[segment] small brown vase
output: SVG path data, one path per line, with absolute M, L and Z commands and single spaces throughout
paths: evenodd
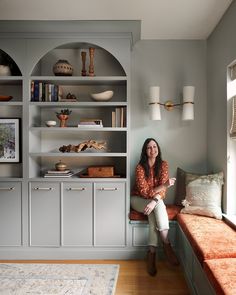
M 66 124 L 67 119 L 68 121 L 69 116 L 67 115 L 60 114 L 58 115 L 57 116 L 57 117 L 60 121 L 60 127 L 67 127 Z

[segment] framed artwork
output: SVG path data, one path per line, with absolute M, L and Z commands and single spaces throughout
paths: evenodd
M 0 163 L 16 163 L 20 162 L 20 118 L 0 118 Z

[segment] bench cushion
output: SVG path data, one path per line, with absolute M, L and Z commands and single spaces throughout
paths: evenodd
M 181 211 L 182 207 L 183 206 L 171 205 L 166 205 L 167 213 L 170 221 L 171 220 L 176 220 L 177 218 L 177 214 Z M 148 220 L 147 216 L 142 213 L 138 212 L 131 208 L 129 216 L 130 220 L 134 220 L 139 221 Z
M 185 214 L 178 214 L 177 219 L 180 226 L 187 237 L 193 249 L 201 264 L 203 264 L 203 261 L 207 259 L 226 258 L 231 257 L 236 258 L 236 231 L 223 221 L 208 217 Z
M 216 259 L 208 260 L 204 261 L 204 262 L 203 266 L 207 276 L 217 295 L 225 294 L 228 295 L 235 295 L 236 293 L 236 258 L 224 258 L 222 259 Z

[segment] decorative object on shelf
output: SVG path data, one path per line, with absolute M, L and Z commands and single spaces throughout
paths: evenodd
M 94 56 L 95 48 L 90 47 L 89 50 L 90 63 L 89 68 L 89 76 L 95 76 L 94 69 Z
M 107 149 L 106 148 L 106 142 L 98 142 L 94 140 L 88 140 L 76 145 L 63 145 L 63 146 L 59 148 L 59 151 L 64 153 L 67 152 L 74 152 L 78 153 L 85 150 L 89 148 L 93 148 L 97 150 Z
M 87 172 L 88 170 L 88 176 L 91 177 L 113 177 L 114 175 L 114 166 L 91 166 L 93 167 L 88 167 Z
M 67 167 L 67 165 L 60 160 L 59 162 L 55 164 L 55 167 L 57 171 L 65 171 Z
M 20 118 L 1 118 L 0 121 L 0 163 L 16 163 L 20 162 Z
M 56 121 L 50 120 L 46 121 L 45 122 L 46 126 L 48 127 L 52 127 L 56 126 Z
M 64 109 L 59 112 L 56 112 L 57 117 L 60 121 L 60 127 L 67 127 L 66 124 L 67 119 L 68 121 L 69 115 L 70 115 L 72 111 L 68 109 Z
M 4 65 L 0 64 L 0 76 L 11 76 L 11 71 L 9 66 L 8 65 Z
M 81 74 L 82 76 L 86 76 L 87 75 L 86 70 L 86 52 L 84 51 L 81 52 L 82 63 L 82 67 Z
M 103 92 L 90 94 L 92 98 L 96 101 L 109 101 L 113 96 L 114 92 L 112 90 L 108 90 Z
M 66 60 L 58 60 L 54 66 L 53 67 L 53 73 L 57 76 L 72 76 L 73 72 L 73 68 L 71 64 Z
M 10 101 L 13 97 L 12 96 L 0 95 L 0 101 Z
M 14 75 L 12 76 L 17 76 L 21 75 L 21 72 L 19 68 L 12 58 L 5 52 L 4 51 L 0 49 L 0 76 L 9 76 Z
M 168 111 L 172 111 L 175 107 L 179 106 L 183 106 L 182 120 L 194 120 L 194 101 L 195 87 L 193 86 L 184 86 L 183 89 L 183 102 L 181 103 L 174 103 L 171 101 L 167 101 L 164 103 L 160 103 L 160 87 L 158 86 L 154 86 L 150 87 L 149 103 L 150 117 L 151 120 L 161 120 L 161 117 L 160 106 L 164 106 L 164 108 Z
M 91 166 L 84 170 L 79 173 L 79 177 L 84 178 L 118 178 L 122 176 L 118 175 L 115 175 L 115 170 L 114 166 Z
M 67 98 L 60 100 L 65 102 L 68 101 L 68 102 L 71 101 L 69 102 L 77 101 L 77 99 L 75 95 L 70 93 L 69 92 L 66 96 L 66 97 Z
M 101 119 L 81 119 L 78 125 L 78 127 L 103 127 L 103 124 Z

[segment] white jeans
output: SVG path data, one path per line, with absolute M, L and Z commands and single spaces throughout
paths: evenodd
M 169 230 L 169 222 L 165 204 L 164 204 L 163 200 L 159 200 L 156 206 L 152 212 L 148 215 L 149 229 L 149 240 L 148 245 L 157 247 L 158 245 L 158 231 Z M 151 200 L 152 199 L 147 199 L 137 196 L 131 196 L 131 207 L 135 210 L 143 213 L 144 209 L 146 206 Z

